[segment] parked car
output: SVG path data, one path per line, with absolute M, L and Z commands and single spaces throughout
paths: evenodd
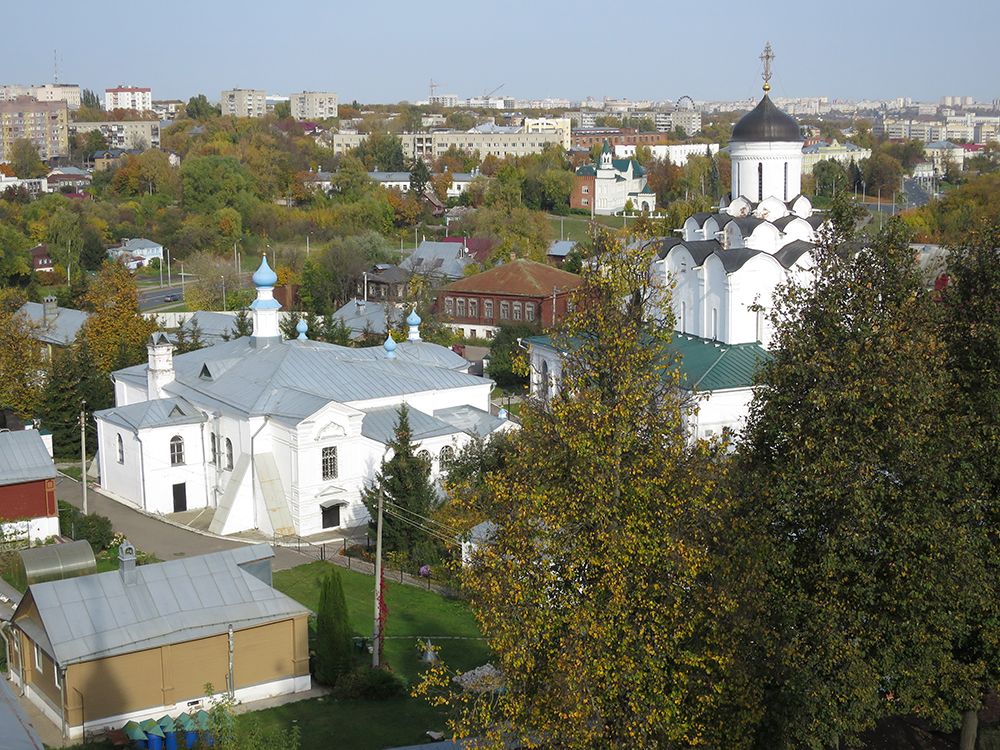
M 172 302 L 179 301 L 180 298 L 178 294 L 168 294 L 163 297 L 164 302 Z

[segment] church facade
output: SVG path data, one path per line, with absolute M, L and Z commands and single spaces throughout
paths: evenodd
M 633 158 L 615 159 L 610 143 L 605 140 L 602 152 L 596 162 L 578 168 L 574 176 L 574 184 L 570 202 L 571 208 L 588 211 L 597 215 L 612 215 L 627 209 L 630 203 L 632 211 L 654 211 L 656 207 L 656 196 L 654 191 L 648 187 L 645 169 Z
M 491 381 L 467 373 L 468 362 L 448 349 L 419 340 L 419 316 L 409 315 L 409 340 L 399 343 L 388 338 L 383 346 L 357 349 L 308 340 L 304 321 L 300 323 L 298 339 L 283 340 L 278 327 L 279 303 L 272 297 L 276 276 L 264 259 L 253 277 L 258 296 L 251 306 L 253 335 L 176 356 L 165 334 L 155 333 L 148 344 L 148 363 L 113 372 L 116 406 L 96 413 L 101 489 L 111 497 L 151 513 L 166 514 L 204 507 L 211 515 L 209 530 L 222 535 L 256 528 L 265 533 L 311 535 L 327 529 L 357 526 L 369 519 L 360 494 L 379 469 L 393 435 L 400 405 L 407 404 L 414 441 L 432 467 L 432 479 L 446 471 L 448 460 L 472 437 L 510 428 L 512 423 L 490 414 Z

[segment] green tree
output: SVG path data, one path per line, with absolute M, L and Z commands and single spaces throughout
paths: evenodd
M 524 357 L 519 344 L 519 339 L 539 333 L 537 327 L 527 324 L 502 325 L 496 333 L 490 345 L 488 375 L 498 386 L 508 389 L 526 389 L 528 382 L 527 373 L 515 364 Z
M 383 131 L 375 131 L 368 135 L 364 142 L 355 149 L 353 155 L 360 159 L 368 171 L 405 171 L 405 159 L 400 139 L 393 134 Z
M 410 188 L 413 193 L 418 196 L 423 196 L 426 189 L 431 178 L 430 172 L 426 164 L 422 158 L 416 157 L 411 164 L 410 171 Z
M 5 286 L 26 283 L 30 278 L 32 272 L 31 257 L 27 251 L 31 244 L 28 238 L 11 225 L 4 223 L 0 223 L 0 285 Z
M 291 117 L 291 111 L 290 102 L 286 101 L 280 101 L 275 104 L 273 111 L 274 116 L 278 119 L 287 119 Z
M 219 116 L 220 112 L 219 108 L 211 104 L 203 93 L 198 95 L 191 97 L 185 107 L 186 116 L 195 120 L 207 120 L 211 118 Z
M 724 472 L 712 445 L 687 441 L 676 361 L 663 353 L 671 338 L 672 321 L 648 320 L 645 305 L 665 291 L 650 284 L 647 255 L 601 236 L 594 251 L 600 261 L 584 272 L 579 297 L 588 301 L 569 316 L 553 343 L 564 352 L 561 389 L 548 405 L 524 404 L 521 430 L 511 437 L 510 454 L 503 466 L 485 477 L 496 533 L 464 573 L 462 582 L 503 678 L 502 690 L 483 694 L 447 692 L 450 675 L 444 667 L 432 667 L 419 691 L 454 703 L 453 728 L 459 736 L 484 737 L 488 747 L 539 744 L 568 748 L 742 747 L 747 728 L 706 717 L 718 697 L 717 687 L 728 638 L 714 634 L 702 600 L 707 592 L 702 578 L 708 561 L 701 522 L 719 511 L 716 483 Z
M 37 149 L 31 139 L 15 139 L 11 146 L 10 157 L 10 163 L 16 177 L 21 179 L 43 177 L 48 173 L 48 168 L 41 160 Z
M 55 455 L 78 457 L 80 449 L 79 413 L 84 407 L 87 414 L 87 443 L 92 454 L 97 448 L 96 426 L 91 416 L 94 411 L 111 407 L 113 403 L 113 386 L 109 377 L 97 369 L 86 340 L 82 335 L 72 345 L 55 350 L 50 365 L 44 393 L 38 414 L 44 427 L 52 432 Z
M 81 106 L 90 109 L 101 109 L 101 102 L 97 95 L 93 90 L 87 89 L 83 89 L 81 93 Z
M 876 195 L 880 190 L 884 198 L 891 195 L 893 191 L 898 189 L 903 170 L 899 160 L 888 154 L 880 152 L 874 152 L 871 157 L 861 162 L 860 167 L 867 195 Z
M 421 527 L 436 504 L 437 494 L 430 480 L 430 461 L 415 453 L 407 406 L 403 403 L 400 407 L 393 439 L 386 445 L 391 457 L 383 460 L 374 482 L 363 490 L 362 497 L 372 519 L 376 519 L 380 497 L 385 504 L 383 516 L 383 544 L 387 551 L 400 553 L 414 562 L 423 563 L 432 561 L 429 556 L 434 548 L 431 535 Z M 424 555 L 419 559 L 412 559 L 416 555 Z
M 733 598 L 746 603 L 747 629 L 733 628 L 734 641 L 746 647 L 739 661 L 752 671 L 748 681 L 760 688 L 762 714 L 754 744 L 762 748 L 839 747 L 886 715 L 916 714 L 942 726 L 955 726 L 959 710 L 979 699 L 974 670 L 956 649 L 971 629 L 988 581 L 976 522 L 977 502 L 965 492 L 953 439 L 961 432 L 956 413 L 947 406 L 953 387 L 936 321 L 939 312 L 923 284 L 901 225 L 895 220 L 875 243 L 853 253 L 848 243 L 854 218 L 843 193 L 834 205 L 835 232 L 825 235 L 814 253 L 814 277 L 804 285 L 788 285 L 778 293 L 772 318 L 777 331 L 772 360 L 764 365 L 734 470 L 736 503 L 725 525 L 731 545 L 720 556 L 735 565 Z
M 253 333 L 252 322 L 249 314 L 246 309 L 240 309 L 237 313 L 234 318 L 232 333 L 232 338 L 240 338 L 249 336 Z
M 0 400 L 0 408 L 10 408 L 23 418 L 35 417 L 40 404 L 45 381 L 40 375 L 44 370 L 41 348 L 33 336 L 34 328 L 25 317 L 15 310 L 0 308 Z
M 225 206 L 233 207 L 242 213 L 247 212 L 255 201 L 254 179 L 247 167 L 234 157 L 209 155 L 190 157 L 184 161 L 181 167 L 182 193 L 184 207 L 190 211 L 202 213 L 211 213 Z
M 848 183 L 848 171 L 841 162 L 831 159 L 824 159 L 815 165 L 812 172 L 816 186 L 816 194 L 831 198 L 838 190 L 850 192 L 851 187 Z
M 316 622 L 315 677 L 322 684 L 332 686 L 336 685 L 339 678 L 351 670 L 351 633 L 348 622 L 345 597 L 339 571 L 334 567 L 320 582 L 320 596 Z

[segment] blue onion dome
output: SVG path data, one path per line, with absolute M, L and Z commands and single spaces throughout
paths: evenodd
M 394 357 L 397 344 L 390 333 L 384 343 L 383 347 L 386 353 Z
M 421 319 L 414 308 L 406 319 L 406 324 L 409 326 L 419 326 L 421 323 Z
M 259 288 L 264 287 L 272 287 L 277 283 L 278 279 L 277 275 L 270 267 L 267 262 L 266 253 L 262 258 L 261 264 L 252 276 L 252 280 L 255 286 Z
M 296 325 L 296 330 L 298 333 L 298 340 L 307 340 L 306 334 L 308 330 L 308 323 L 304 318 L 300 318 Z

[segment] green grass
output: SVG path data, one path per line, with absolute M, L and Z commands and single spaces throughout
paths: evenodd
M 480 634 L 472 613 L 464 602 L 447 599 L 435 593 L 390 581 L 388 575 L 386 600 L 389 613 L 386 628 L 385 659 L 394 671 L 410 683 L 416 680 L 422 670 L 417 645 L 417 637 L 430 638 L 440 649 L 439 654 L 452 668 L 467 670 L 490 661 L 490 654 L 484 640 L 476 640 Z M 374 578 L 340 568 L 350 625 L 356 635 L 370 636 L 373 628 Z M 330 570 L 330 563 L 316 562 L 274 573 L 274 587 L 315 611 L 318 607 L 319 579 Z M 435 636 L 462 636 L 471 640 L 435 640 Z
M 356 750 L 379 750 L 389 747 L 416 744 L 427 740 L 425 734 L 427 730 L 445 731 L 446 727 L 444 716 L 424 701 L 412 699 L 398 699 L 379 702 L 369 701 L 340 701 L 326 697 L 301 701 L 250 714 L 266 727 L 275 725 L 286 729 L 296 722 L 301 730 L 301 750 L 324 750 L 335 747 Z
M 58 469 L 60 472 L 72 478 L 78 482 L 81 481 L 82 473 L 82 468 L 78 465 L 64 465 Z
M 562 236 L 568 240 L 584 241 L 590 238 L 590 217 L 575 215 L 568 215 L 564 217 L 549 215 L 548 220 L 552 229 L 553 237 L 559 238 L 562 229 Z M 623 217 L 605 216 L 595 216 L 594 221 L 613 228 L 622 228 L 624 222 Z

